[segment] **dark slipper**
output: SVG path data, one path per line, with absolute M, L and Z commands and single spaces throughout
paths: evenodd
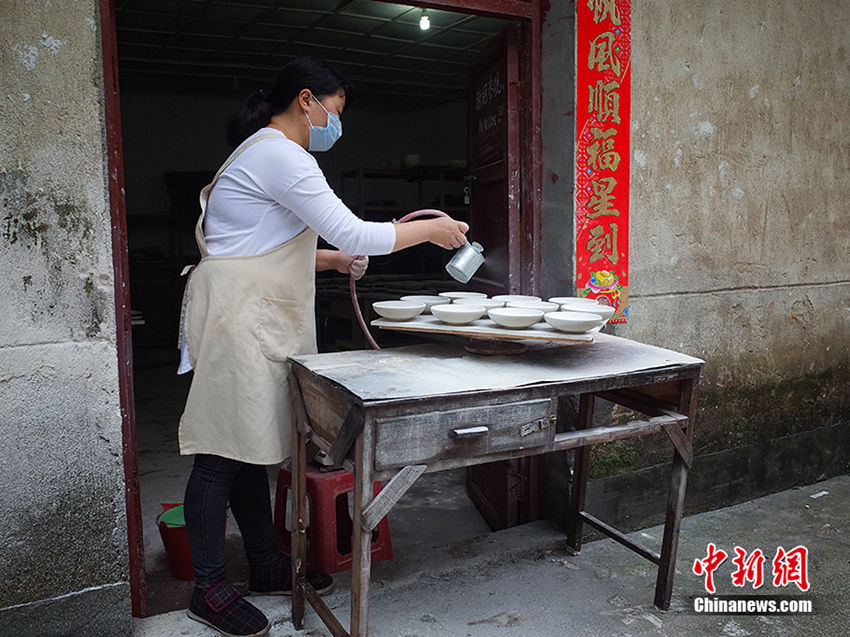
M 261 611 L 243 598 L 230 581 L 226 580 L 210 588 L 205 589 L 195 588 L 187 612 L 188 616 L 217 630 L 226 637 L 261 637 L 269 632 L 271 624 Z
M 287 555 L 279 555 L 278 557 L 264 564 L 250 566 L 248 591 L 250 595 L 292 595 L 291 560 Z M 308 582 L 319 595 L 325 595 L 333 589 L 334 579 L 329 575 L 308 570 L 307 577 Z

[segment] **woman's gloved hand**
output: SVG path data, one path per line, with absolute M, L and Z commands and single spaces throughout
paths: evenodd
M 368 256 L 354 256 L 348 265 L 348 272 L 354 280 L 359 280 L 365 273 L 368 267 L 369 261 Z

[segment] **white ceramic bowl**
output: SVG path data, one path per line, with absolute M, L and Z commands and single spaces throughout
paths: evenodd
M 503 302 L 508 303 L 514 301 L 540 301 L 542 297 L 530 295 L 497 295 L 493 297 L 496 300 L 505 301 Z
M 510 301 L 505 305 L 508 307 L 514 307 L 528 309 L 534 309 L 546 312 L 556 311 L 560 309 L 558 304 L 541 301 L 534 301 L 522 300 L 520 301 Z
M 559 311 L 544 313 L 544 320 L 551 326 L 560 331 L 572 333 L 582 333 L 594 328 L 600 326 L 604 323 L 604 319 L 599 315 L 586 312 Z
M 495 308 L 488 311 L 488 316 L 500 326 L 511 329 L 521 329 L 532 325 L 540 321 L 545 313 L 540 310 L 512 307 L 507 307 L 503 308 Z
M 548 299 L 549 302 L 559 304 L 557 305 L 570 304 L 585 304 L 598 305 L 598 300 L 585 297 L 567 296 L 562 297 L 553 297 Z
M 432 314 L 441 321 L 447 323 L 455 325 L 462 325 L 467 324 L 482 317 L 486 311 L 484 307 L 479 305 L 473 305 L 448 303 L 441 305 L 434 305 L 431 309 Z
M 446 303 L 446 299 L 444 297 L 428 295 L 409 295 L 405 296 L 401 296 L 401 300 L 404 301 L 418 303 L 425 303 L 425 308 L 424 312 L 428 313 L 432 305 L 442 304 Z
M 612 317 L 616 311 L 614 307 L 597 303 L 590 303 L 569 301 L 560 305 L 560 311 L 586 312 L 599 315 L 606 321 Z
M 494 299 L 490 299 L 478 297 L 469 297 L 467 298 L 462 298 L 454 299 L 453 304 L 460 305 L 469 305 L 482 306 L 486 309 L 504 307 L 505 302 Z
M 487 294 L 479 292 L 457 291 L 449 291 L 447 292 L 440 292 L 438 296 L 444 297 L 451 300 L 449 302 L 462 298 L 487 298 Z
M 379 301 L 372 304 L 373 309 L 381 316 L 385 319 L 399 321 L 409 320 L 415 317 L 424 311 L 425 307 L 425 303 L 417 303 L 406 301 Z

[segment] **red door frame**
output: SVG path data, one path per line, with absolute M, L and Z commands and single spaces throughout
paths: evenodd
M 130 304 L 129 269 L 127 243 L 116 28 L 113 0 L 99 0 L 104 86 L 104 116 L 106 131 L 109 203 L 112 240 L 119 392 L 122 421 L 122 447 L 125 478 L 125 495 L 129 552 L 129 577 L 133 616 L 147 616 L 147 603 L 139 480 L 133 382 L 133 363 Z M 529 91 L 521 90 L 520 149 L 519 163 L 522 183 L 522 205 L 520 245 L 510 247 L 519 250 L 522 262 L 531 266 L 522 268 L 522 293 L 539 292 L 540 248 L 540 212 L 542 199 L 541 80 L 542 27 L 547 3 L 543 0 L 408 0 L 408 4 L 428 8 L 447 10 L 520 21 L 526 46 L 521 47 L 521 85 L 528 82 Z
M 133 383 L 133 364 L 130 287 L 124 190 L 123 159 L 118 72 L 118 54 L 113 0 L 99 0 L 104 88 L 104 115 L 106 134 L 108 185 L 113 260 L 120 409 L 122 418 L 122 450 L 125 480 L 125 501 L 127 521 L 129 564 L 129 577 L 132 611 L 133 616 L 142 617 L 147 614 L 146 581 L 144 571 L 144 551 L 140 497 Z

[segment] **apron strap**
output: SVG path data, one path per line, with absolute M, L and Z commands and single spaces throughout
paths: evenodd
M 255 143 L 265 139 L 280 138 L 280 135 L 276 133 L 264 133 L 242 144 L 236 148 L 218 170 L 210 183 L 201 190 L 199 199 L 200 201 L 201 212 L 195 227 L 195 238 L 202 258 L 209 256 L 204 236 L 203 225 L 206 209 L 210 193 L 224 170 L 228 167 L 246 150 Z
M 209 256 L 204 236 L 203 225 L 206 209 L 210 193 L 225 169 L 246 150 L 254 144 L 262 140 L 281 137 L 276 133 L 264 133 L 237 147 L 217 171 L 212 181 L 200 191 L 200 200 L 201 211 L 195 227 L 195 237 L 202 259 Z M 181 307 L 178 340 L 178 349 L 181 349 L 185 331 L 185 314 L 188 301 L 189 284 L 195 265 L 185 267 L 181 273 L 181 276 L 189 275 L 185 284 Z

